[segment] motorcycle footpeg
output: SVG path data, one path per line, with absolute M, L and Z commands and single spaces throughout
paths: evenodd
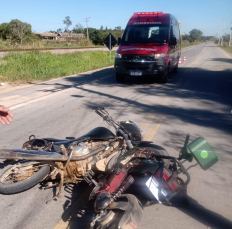
M 84 179 L 90 186 L 93 182 L 93 176 L 96 174 L 91 170 L 90 170 L 86 172 L 84 176 Z

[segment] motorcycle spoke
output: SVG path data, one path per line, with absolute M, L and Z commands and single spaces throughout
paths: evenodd
M 32 166 L 21 167 L 21 168 L 17 165 L 15 166 L 5 173 L 3 177 L 1 178 L 1 182 L 6 183 L 13 183 L 17 182 L 22 181 L 29 178 L 33 175 L 40 169 L 40 165 L 34 166 L 30 165 Z

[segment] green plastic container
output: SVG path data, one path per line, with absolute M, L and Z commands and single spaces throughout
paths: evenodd
M 218 161 L 218 157 L 217 156 L 205 139 L 201 137 L 200 137 L 196 139 L 188 145 L 188 148 L 190 152 L 194 157 L 196 160 L 200 165 L 203 170 L 207 170 L 208 169 Z

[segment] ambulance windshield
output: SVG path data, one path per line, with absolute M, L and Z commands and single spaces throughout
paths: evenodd
M 157 25 L 130 25 L 132 26 L 127 26 L 123 36 L 122 39 L 122 44 L 137 43 L 163 43 L 161 44 L 167 43 L 168 37 L 168 28 L 169 28 L 166 24 L 165 26 Z

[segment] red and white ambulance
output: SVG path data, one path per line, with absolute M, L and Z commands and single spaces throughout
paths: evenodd
M 178 61 L 181 54 L 181 45 L 180 30 L 178 20 L 170 14 L 159 12 L 142 12 L 138 13 L 134 13 L 128 22 L 122 38 L 118 38 L 118 43 L 119 47 L 116 53 L 114 67 L 116 75 L 117 81 L 122 82 L 125 78 L 126 75 L 134 77 L 147 75 L 154 78 L 158 78 L 161 82 L 165 83 L 167 82 L 168 74 L 171 70 L 177 72 L 178 68 Z

